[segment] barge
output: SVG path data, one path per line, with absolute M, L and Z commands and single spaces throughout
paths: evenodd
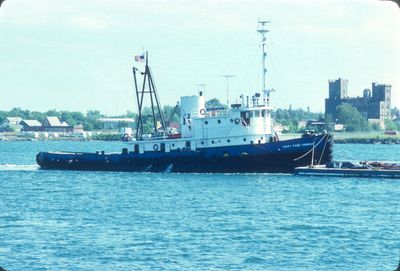
M 300 167 L 295 167 L 295 175 L 312 176 L 324 176 L 347 177 L 356 177 L 379 178 L 400 178 L 400 163 L 374 162 L 363 161 L 358 163 L 346 162 L 332 162 L 325 165 L 316 165 Z

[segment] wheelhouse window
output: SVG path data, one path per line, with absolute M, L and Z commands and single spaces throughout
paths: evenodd
M 241 118 L 245 121 L 245 125 L 242 121 L 242 125 L 244 126 L 247 125 L 250 125 L 250 111 L 242 111 L 241 114 Z

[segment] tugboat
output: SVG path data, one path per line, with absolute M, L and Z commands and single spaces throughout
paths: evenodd
M 81 170 L 93 170 L 116 171 L 210 173 L 285 172 L 294 172 L 295 167 L 308 165 L 311 158 L 315 164 L 325 164 L 332 161 L 333 141 L 331 135 L 325 132 L 321 134 L 307 133 L 298 138 L 281 141 L 275 129 L 276 124 L 271 115 L 273 108 L 270 104 L 270 94 L 273 90 L 266 88 L 266 34 L 270 31 L 265 28 L 268 21 L 259 21 L 259 26 L 257 32 L 261 34 L 262 62 L 262 90 L 250 97 L 242 95 L 240 103 L 231 104 L 229 108 L 206 108 L 205 103 L 205 98 L 202 92 L 197 95 L 180 97 L 180 133 L 168 133 L 165 123 L 150 67 L 148 63 L 148 56 L 146 52 L 144 72 L 139 73 L 143 76 L 142 88 L 138 89 L 137 68 L 133 66 L 133 73 L 138 109 L 138 115 L 135 139 L 128 142 L 128 147 L 122 149 L 122 152 L 112 153 L 97 152 L 93 153 L 65 152 L 39 152 L 35 158 L 42 169 Z M 150 98 L 154 128 L 151 134 L 144 133 L 143 116 L 142 112 L 144 98 L 148 94 Z

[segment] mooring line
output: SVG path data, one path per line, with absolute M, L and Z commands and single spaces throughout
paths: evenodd
M 295 161 L 296 161 L 304 157 L 314 150 L 315 150 L 315 149 L 322 141 L 328 134 L 327 134 L 323 136 L 319 142 L 315 145 L 313 145 L 313 147 L 307 152 L 299 157 L 298 157 L 292 160 Z

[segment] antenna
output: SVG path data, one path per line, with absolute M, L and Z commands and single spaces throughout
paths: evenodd
M 200 83 L 202 84 L 198 84 L 199 89 L 198 87 L 199 91 L 201 88 L 202 90 L 203 96 L 205 92 L 205 87 L 208 85 L 204 83 Z
M 266 25 L 271 23 L 271 21 L 269 20 L 258 20 L 258 27 L 257 32 L 261 34 L 262 38 L 261 40 L 262 54 L 262 90 L 264 94 L 267 98 L 267 105 L 269 105 L 269 100 L 270 92 L 274 91 L 273 89 L 267 90 L 266 83 L 266 75 L 267 71 L 266 64 L 266 59 L 267 55 L 266 48 L 266 34 L 271 31 L 265 28 L 268 26 Z
M 225 75 L 221 75 L 218 77 L 224 77 L 226 78 L 227 90 L 227 105 L 229 109 L 229 79 L 235 77 L 235 75 L 231 75 L 227 74 Z

